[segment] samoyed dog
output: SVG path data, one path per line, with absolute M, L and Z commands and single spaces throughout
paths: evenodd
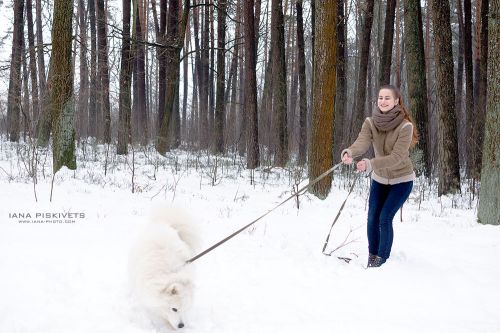
M 160 321 L 174 329 L 183 328 L 185 324 L 183 318 L 186 311 L 191 305 L 193 294 L 193 273 L 191 264 L 186 264 L 187 260 L 194 256 L 197 245 L 197 233 L 189 216 L 181 209 L 170 207 L 168 208 L 155 208 L 148 223 L 131 249 L 129 257 L 129 278 L 133 294 L 141 305 L 152 316 L 155 321 Z

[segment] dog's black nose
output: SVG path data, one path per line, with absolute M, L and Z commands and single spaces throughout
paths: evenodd
M 182 322 L 178 324 L 178 328 L 183 328 L 184 326 L 184 325 Z

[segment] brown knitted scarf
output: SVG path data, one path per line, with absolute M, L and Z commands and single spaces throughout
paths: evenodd
M 404 112 L 402 108 L 397 104 L 394 108 L 386 112 L 381 112 L 378 107 L 375 107 L 372 114 L 372 118 L 374 123 L 378 130 L 383 131 L 389 131 L 394 129 L 401 124 L 404 118 Z

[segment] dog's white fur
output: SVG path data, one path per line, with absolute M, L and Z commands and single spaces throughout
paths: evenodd
M 185 212 L 177 208 L 171 207 L 167 208 L 158 208 L 154 209 L 151 220 L 147 225 L 131 250 L 129 258 L 129 277 L 134 293 L 140 302 L 150 313 L 176 329 L 184 326 L 183 317 L 184 313 L 191 305 L 193 293 L 192 271 L 191 266 L 185 262 L 195 254 L 197 239 L 197 234 L 190 218 Z

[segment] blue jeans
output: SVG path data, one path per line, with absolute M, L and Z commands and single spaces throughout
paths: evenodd
M 369 248 L 370 253 L 379 256 L 385 260 L 389 258 L 393 241 L 393 229 L 392 222 L 395 215 L 399 209 L 410 195 L 413 185 L 413 181 L 390 185 L 384 185 L 372 180 L 370 192 L 367 229 Z

